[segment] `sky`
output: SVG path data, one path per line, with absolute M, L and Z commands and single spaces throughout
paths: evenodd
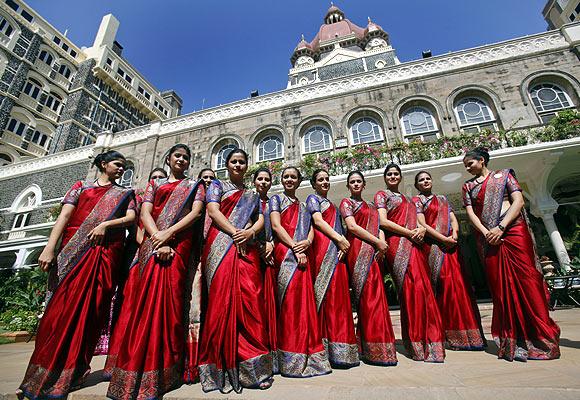
M 68 30 L 67 36 L 80 47 L 91 46 L 103 16 L 111 12 L 121 22 L 116 40 L 124 47 L 123 56 L 160 91 L 174 89 L 183 99 L 183 114 L 249 97 L 251 91 L 258 90 L 261 95 L 286 88 L 291 55 L 302 34 L 309 42 L 316 34 L 330 5 L 329 1 L 311 0 L 232 0 L 212 1 L 190 0 L 27 0 L 28 4 L 61 32 Z M 389 34 L 392 46 L 401 62 L 419 59 L 423 50 L 430 49 L 434 56 L 546 31 L 547 24 L 540 13 L 547 0 L 338 0 L 334 2 L 353 23 L 365 28 L 368 16 Z

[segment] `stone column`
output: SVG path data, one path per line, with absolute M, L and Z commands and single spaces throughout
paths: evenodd
M 552 197 L 544 197 L 539 201 L 533 202 L 531 209 L 532 214 L 542 219 L 557 257 L 562 270 L 567 271 L 571 271 L 571 263 L 570 258 L 565 247 L 565 245 L 555 222 L 554 217 L 559 205 Z

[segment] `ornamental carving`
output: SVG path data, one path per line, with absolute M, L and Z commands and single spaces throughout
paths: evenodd
M 387 42 L 382 38 L 374 38 L 366 45 L 365 50 L 372 50 L 380 48 L 387 48 L 388 46 Z

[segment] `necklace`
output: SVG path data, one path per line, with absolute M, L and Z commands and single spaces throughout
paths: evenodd
M 98 179 L 97 179 L 93 182 L 99 187 L 103 187 L 110 186 L 113 184 L 111 183 L 103 185 L 100 184 Z

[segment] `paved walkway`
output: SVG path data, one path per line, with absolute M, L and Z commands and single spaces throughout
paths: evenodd
M 445 364 L 430 364 L 412 361 L 404 356 L 402 346 L 398 346 L 399 365 L 395 367 L 378 367 L 365 365 L 349 370 L 336 370 L 330 375 L 307 379 L 292 379 L 276 377 L 273 387 L 266 391 L 246 390 L 240 395 L 233 393 L 226 395 L 215 393 L 203 394 L 199 385 L 185 386 L 166 395 L 165 400 L 182 399 L 233 399 L 244 400 L 287 399 L 291 400 L 354 399 L 361 400 L 384 399 L 410 400 L 414 399 L 469 400 L 485 399 L 502 400 L 508 399 L 521 400 L 559 399 L 580 400 L 580 309 L 557 310 L 552 314 L 562 329 L 561 349 L 562 359 L 550 361 L 508 362 L 496 358 L 496 346 L 490 340 L 487 352 L 448 352 Z M 0 400 L 17 398 L 13 394 L 24 373 L 33 344 L 16 344 L 0 345 Z M 86 387 L 69 395 L 71 400 L 94 400 L 104 398 L 108 383 L 96 383 L 92 386 Z M 484 329 L 489 340 L 489 329 L 491 321 L 491 310 L 484 306 L 482 310 Z M 104 365 L 104 356 L 94 358 L 93 370 L 98 371 Z M 396 335 L 400 338 L 398 313 L 392 313 Z

